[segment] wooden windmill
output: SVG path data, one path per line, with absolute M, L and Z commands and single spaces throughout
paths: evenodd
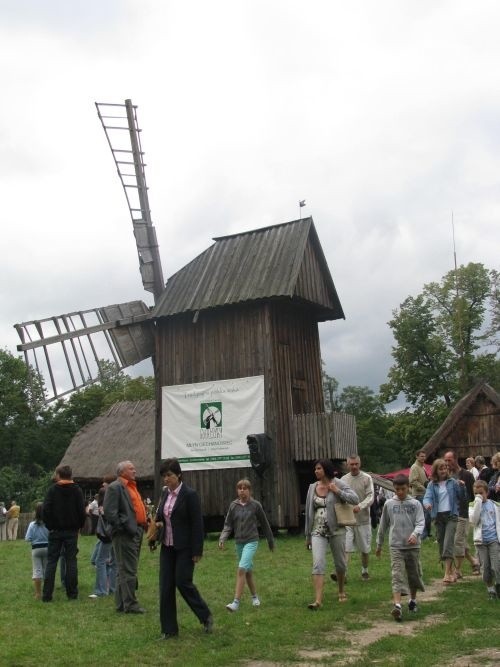
M 18 348 L 36 369 L 48 368 L 52 400 L 68 392 L 59 389 L 53 370 L 52 350 L 61 351 L 70 375 L 70 392 L 97 380 L 102 346 L 121 369 L 153 355 L 156 387 L 155 432 L 155 462 L 170 452 L 171 434 L 164 434 L 176 421 L 176 417 L 167 418 L 162 411 L 163 397 L 173 388 L 225 382 L 262 378 L 263 434 L 266 451 L 264 476 L 260 479 L 248 448 L 238 467 L 231 464 L 188 468 L 184 476 L 202 495 L 205 517 L 221 518 L 234 495 L 235 482 L 243 476 L 255 479 L 273 526 L 296 528 L 315 459 L 328 458 L 340 461 L 357 450 L 354 418 L 348 415 L 325 414 L 318 323 L 345 317 L 312 219 L 306 218 L 213 239 L 213 244 L 163 283 L 157 243 L 149 208 L 142 150 L 135 106 L 128 99 L 124 105 L 96 104 L 123 185 L 132 219 L 144 288 L 154 294 L 155 304 L 151 311 L 141 300 L 15 325 L 23 342 Z M 218 403 L 201 403 L 202 431 L 219 427 Z M 127 145 L 119 144 L 112 136 L 127 137 Z

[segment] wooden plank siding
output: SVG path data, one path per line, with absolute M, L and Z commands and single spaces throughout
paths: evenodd
M 310 236 L 304 252 L 301 269 L 298 276 L 295 294 L 311 303 L 321 304 L 330 309 L 333 305 L 331 295 L 331 285 L 327 275 L 321 272 L 320 263 L 317 251 L 312 243 Z
M 354 416 L 342 413 L 321 413 L 317 414 L 297 414 L 292 416 L 293 450 L 293 457 L 295 461 L 309 461 L 322 458 L 344 460 L 351 454 L 357 453 L 355 422 Z
M 461 462 L 469 456 L 483 455 L 487 460 L 495 453 L 500 450 L 500 395 L 487 383 L 480 381 L 463 397 L 454 406 L 442 424 L 426 443 L 423 448 L 427 456 L 427 460 L 433 460 L 441 456 L 448 450 L 453 450 Z
M 441 441 L 438 451 L 439 455 L 443 455 L 447 450 L 454 450 L 460 460 L 472 456 L 481 455 L 488 458 L 500 450 L 500 429 L 499 408 L 484 397 L 479 396 L 470 409 L 466 410 L 449 433 Z
M 159 386 L 163 386 L 261 375 L 265 376 L 265 428 L 273 443 L 273 467 L 265 475 L 262 491 L 272 506 L 266 508 L 275 526 L 295 526 L 301 509 L 292 449 L 293 383 L 299 381 L 301 389 L 295 399 L 296 409 L 320 411 L 323 405 L 318 330 L 314 315 L 309 307 L 288 300 L 246 304 L 200 312 L 195 323 L 191 314 L 183 314 L 158 321 L 158 358 L 162 360 L 157 375 Z M 202 494 L 205 513 L 210 514 L 223 514 L 234 495 L 235 482 L 243 475 L 253 477 L 253 470 L 236 469 L 216 471 L 194 471 L 189 474 L 189 480 Z
M 293 413 L 322 413 L 323 397 L 318 321 L 343 318 L 344 314 L 311 217 L 214 239 L 215 243 L 170 278 L 153 311 L 157 336 L 156 359 L 157 398 L 163 386 L 264 375 L 265 431 L 272 440 L 273 462 L 258 487 L 273 525 L 291 527 L 298 525 L 300 510 L 300 492 L 293 452 Z M 205 512 L 210 515 L 224 513 L 234 495 L 234 484 L 244 472 L 253 479 L 249 470 L 231 470 L 190 472 L 189 480 L 202 494 Z M 314 433 L 315 442 L 324 441 L 325 429 Z M 160 425 L 158 420 L 156 450 L 158 459 Z M 330 450 L 325 443 L 325 454 Z

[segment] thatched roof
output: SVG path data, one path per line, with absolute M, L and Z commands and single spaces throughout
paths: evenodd
M 431 457 L 442 446 L 444 441 L 457 426 L 460 420 L 464 418 L 478 400 L 483 397 L 490 401 L 496 409 L 497 419 L 500 419 L 500 396 L 490 385 L 483 381 L 479 381 L 468 393 L 457 402 L 442 424 L 436 431 L 422 448 L 426 452 L 427 458 Z M 498 443 L 492 448 L 495 450 Z M 486 456 L 489 453 L 485 452 Z
M 284 298 L 305 302 L 313 306 L 319 321 L 345 318 L 312 218 L 299 220 L 214 239 L 215 243 L 170 278 L 153 312 L 153 317 L 158 318 L 258 300 Z
M 120 402 L 115 404 L 105 413 L 90 422 L 74 436 L 60 463 L 72 466 L 74 480 L 80 480 L 100 482 L 104 476 L 116 473 L 116 465 L 123 460 L 131 460 L 136 468 L 138 481 L 153 480 L 154 476 L 155 410 L 155 400 L 144 400 L 132 402 Z

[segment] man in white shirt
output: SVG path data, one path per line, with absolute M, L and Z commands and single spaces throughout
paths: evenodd
M 361 554 L 361 561 L 362 565 L 361 576 L 364 581 L 369 579 L 368 565 L 371 546 L 371 537 L 372 533 L 370 517 L 370 507 L 374 500 L 374 489 L 372 477 L 360 469 L 361 461 L 359 455 L 350 455 L 347 460 L 347 465 L 350 471 L 341 478 L 349 487 L 355 491 L 360 500 L 358 505 L 353 506 L 353 510 L 356 517 L 357 526 L 352 526 L 346 527 L 346 560 L 349 561 L 349 554 L 359 550 Z

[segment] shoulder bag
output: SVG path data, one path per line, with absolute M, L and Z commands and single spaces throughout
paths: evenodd
M 353 510 L 353 506 L 347 503 L 337 502 L 334 506 L 338 527 L 353 526 L 357 524 L 356 519 Z
M 96 535 L 99 540 L 104 543 L 110 543 L 112 540 L 112 529 L 111 525 L 107 522 L 102 514 L 100 514 L 97 522 L 96 529 Z

